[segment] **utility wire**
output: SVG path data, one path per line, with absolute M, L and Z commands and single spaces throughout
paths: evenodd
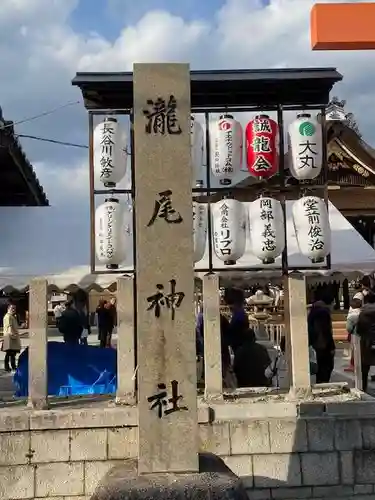
M 0 130 L 17 125 L 32 121 L 36 119 L 38 119 L 42 117 L 47 116 L 67 107 L 75 105 L 80 104 L 80 101 L 72 101 L 62 105 L 61 105 L 53 109 L 31 117 L 20 120 L 16 122 L 12 122 L 6 125 L 2 125 L 0 126 Z
M 22 138 L 26 138 L 40 141 L 45 142 L 66 146 L 79 148 L 88 149 L 87 145 L 78 144 L 67 142 L 59 141 L 57 140 L 44 138 L 31 135 L 18 134 L 14 134 L 18 137 Z

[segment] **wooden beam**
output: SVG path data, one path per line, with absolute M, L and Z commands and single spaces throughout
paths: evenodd
M 341 3 L 315 4 L 311 11 L 311 22 L 310 29 L 312 50 L 375 50 L 375 2 L 368 3 Z

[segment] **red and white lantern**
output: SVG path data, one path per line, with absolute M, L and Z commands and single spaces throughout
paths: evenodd
M 242 163 L 243 132 L 241 124 L 231 115 L 221 115 L 219 119 L 210 124 L 211 161 L 211 169 L 214 176 L 219 179 L 220 184 L 225 185 L 230 185 L 238 172 L 240 171 Z
M 294 228 L 300 252 L 314 263 L 322 263 L 331 250 L 331 235 L 328 211 L 325 202 L 320 198 L 313 196 L 305 196 L 294 202 L 292 211 Z
M 265 264 L 270 264 L 274 263 L 276 258 L 281 255 L 285 247 L 284 220 L 284 216 L 281 204 L 278 200 L 268 197 L 261 197 L 250 203 L 249 214 L 249 220 L 250 236 L 252 252 L 255 256 Z
M 246 128 L 247 165 L 249 171 L 252 176 L 266 178 L 270 177 L 276 174 L 278 170 L 279 156 L 279 143 L 278 126 L 276 122 L 267 115 L 259 115 L 249 122 Z
M 246 243 L 246 213 L 242 203 L 233 199 L 224 199 L 212 205 L 213 235 L 213 245 L 216 256 L 223 261 L 225 265 L 233 265 L 244 255 Z

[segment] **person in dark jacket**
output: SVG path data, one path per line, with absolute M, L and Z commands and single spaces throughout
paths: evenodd
M 372 346 L 375 342 L 375 294 L 372 292 L 368 292 L 364 297 L 364 304 L 359 315 L 356 328 L 356 334 L 360 337 L 362 372 L 362 385 L 363 391 L 367 391 L 369 370 L 373 362 Z
M 230 288 L 225 291 L 224 300 L 231 310 L 232 316 L 229 323 L 228 338 L 228 342 L 234 353 L 241 344 L 243 339 L 245 338 L 243 334 L 249 330 L 249 323 L 248 316 L 245 310 L 245 299 L 243 290 L 236 288 Z
M 238 387 L 266 387 L 270 385 L 270 380 L 266 375 L 266 370 L 271 364 L 271 360 L 266 347 L 256 342 L 256 338 L 254 330 L 250 328 L 240 336 L 242 337 L 240 344 L 235 353 L 234 360 L 234 370 L 237 380 Z
M 331 313 L 330 307 L 332 300 L 329 295 L 324 295 L 321 300 L 317 300 L 312 306 L 308 315 L 308 329 L 309 345 L 315 350 L 316 354 L 317 371 L 316 376 L 316 383 L 329 383 L 334 366 L 335 346 L 333 335 Z
M 82 323 L 80 315 L 77 310 L 73 306 L 72 300 L 65 303 L 65 309 L 62 314 L 60 318 L 58 329 L 63 336 L 65 343 L 77 345 L 79 344 L 81 336 L 83 329 Z
M 100 347 L 105 348 L 107 345 L 109 336 L 113 328 L 113 320 L 112 311 L 108 305 L 106 300 L 100 300 L 98 306 L 96 310 L 98 323 L 98 330 L 100 343 Z

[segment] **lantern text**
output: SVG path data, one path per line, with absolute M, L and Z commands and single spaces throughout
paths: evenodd
M 317 201 L 313 198 L 306 198 L 303 204 L 305 209 L 305 215 L 307 216 L 309 227 L 308 235 L 310 239 L 310 251 L 321 250 L 324 248 L 323 233 L 320 222 L 320 213 Z

